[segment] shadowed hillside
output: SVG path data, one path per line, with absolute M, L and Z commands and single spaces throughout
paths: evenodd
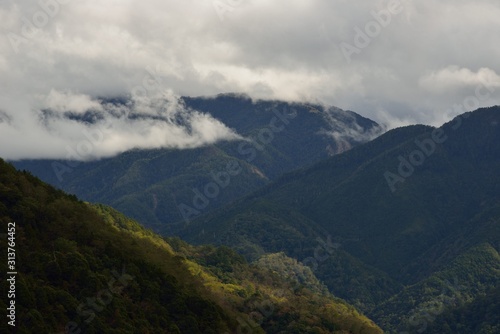
M 349 111 L 309 104 L 289 103 L 278 101 L 254 101 L 243 95 L 226 94 L 211 98 L 182 98 L 186 108 L 210 114 L 235 131 L 245 139 L 220 142 L 214 145 L 199 148 L 179 150 L 173 149 L 133 150 L 114 157 L 91 162 L 60 161 L 44 160 L 14 162 L 16 168 L 28 170 L 46 182 L 88 201 L 107 204 L 137 220 L 143 225 L 163 234 L 168 234 L 180 224 L 184 224 L 207 212 L 231 202 L 270 182 L 286 172 L 309 165 L 365 142 L 382 133 L 382 128 L 374 122 Z M 81 115 L 67 114 L 72 122 L 93 122 L 103 116 L 96 111 Z M 102 103 L 121 105 L 130 103 L 127 99 L 106 99 Z M 149 117 L 145 115 L 130 114 L 128 118 Z M 97 133 L 90 137 L 98 139 L 105 135 Z M 69 148 L 74 151 L 71 156 L 77 156 L 77 148 Z M 100 145 L 98 141 L 92 145 Z
M 16 230 L 9 242 L 15 242 L 16 295 L 15 299 L 16 313 L 15 321 L 17 333 L 236 333 L 244 332 L 271 333 L 383 333 L 380 329 L 351 306 L 327 293 L 308 268 L 281 256 L 273 261 L 291 261 L 287 269 L 297 273 L 300 280 L 281 274 L 271 258 L 260 264 L 250 265 L 242 257 L 226 247 L 201 246 L 195 247 L 173 238 L 169 243 L 111 208 L 101 205 L 90 205 L 51 187 L 26 172 L 18 172 L 10 165 L 0 160 L 0 220 L 5 227 L 14 222 Z M 0 325 L 4 334 L 13 329 L 4 321 Z M 7 309 L 6 298 L 1 298 L 0 307 Z M 7 291 L 7 281 L 2 279 L 2 290 Z M 7 239 L 0 241 L 3 249 L 7 249 Z
M 426 126 L 412 126 L 393 130 L 370 142 L 308 168 L 291 173 L 236 203 L 200 218 L 179 232 L 182 237 L 197 244 L 210 242 L 232 246 L 251 259 L 263 253 L 284 251 L 287 255 L 309 264 L 333 293 L 353 303 L 371 315 L 387 330 L 405 330 L 412 327 L 410 315 L 425 311 L 443 293 L 457 302 L 446 306 L 452 311 L 488 294 L 490 290 L 498 287 L 500 264 L 499 250 L 500 190 L 500 107 L 493 107 L 462 115 L 438 129 Z M 460 293 L 447 287 L 456 280 L 461 288 Z M 322 244 L 327 251 L 319 252 Z M 319 259 L 312 255 L 318 253 Z

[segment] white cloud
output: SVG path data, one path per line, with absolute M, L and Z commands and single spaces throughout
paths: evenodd
M 475 87 L 481 85 L 492 88 L 500 88 L 500 76 L 492 70 L 488 68 L 480 68 L 476 73 L 467 68 L 461 68 L 457 66 L 450 66 L 443 69 L 429 73 L 421 78 L 419 82 L 422 88 L 434 93 L 441 94 L 458 90 L 458 89 L 467 88 L 472 92 Z
M 64 138 L 58 139 L 38 122 L 35 112 L 47 104 L 59 111 L 69 109 L 82 114 L 87 107 L 96 108 L 96 97 L 130 94 L 147 85 L 146 99 L 154 101 L 135 112 L 149 112 L 158 95 L 170 90 L 176 95 L 209 95 L 224 92 L 242 92 L 257 98 L 278 98 L 292 100 L 313 100 L 355 111 L 367 117 L 390 124 L 426 123 L 439 124 L 451 116 L 445 110 L 472 94 L 476 83 L 483 79 L 497 80 L 500 69 L 500 3 L 496 0 L 434 0 L 418 1 L 402 0 L 403 12 L 391 16 L 390 23 L 347 63 L 339 47 L 341 43 L 354 43 L 355 27 L 363 28 L 374 19 L 372 13 L 387 9 L 388 0 L 357 2 L 341 0 L 274 0 L 220 0 L 225 9 L 221 20 L 211 0 L 100 0 L 41 0 L 54 5 L 45 22 L 40 2 L 24 0 L 0 2 L 0 110 L 9 115 L 12 121 L 0 123 L 0 157 L 56 155 L 64 150 Z M 162 140 L 152 133 L 170 131 L 177 135 L 185 130 L 165 125 L 147 132 L 145 123 L 128 137 L 119 131 L 115 141 L 131 138 L 145 145 L 192 145 L 213 139 L 213 130 L 180 136 L 184 140 L 176 140 L 174 135 Z M 484 105 L 500 104 L 500 89 L 495 88 Z M 17 142 L 15 150 L 5 142 Z M 143 140 L 135 137 L 148 134 Z M 64 124 L 73 131 L 72 125 Z
M 45 107 L 54 111 L 59 112 L 71 112 L 82 113 L 88 111 L 89 109 L 102 110 L 101 105 L 97 101 L 93 101 L 91 97 L 87 95 L 81 94 L 74 94 L 70 92 L 60 92 L 52 89 L 49 93 L 45 100 Z
M 221 140 L 233 140 L 242 138 L 219 121 L 206 114 L 187 109 L 170 93 L 146 98 L 134 97 L 126 104 L 119 104 L 96 100 L 86 95 L 78 95 L 52 90 L 46 100 L 42 101 L 47 109 L 36 109 L 29 113 L 12 114 L 0 113 L 0 150 L 4 158 L 14 159 L 33 158 L 62 158 L 76 160 L 89 160 L 112 155 L 135 148 L 156 148 L 161 147 L 187 149 L 214 143 Z M 86 116 L 90 119 L 81 118 Z M 84 114 L 90 112 L 89 116 Z

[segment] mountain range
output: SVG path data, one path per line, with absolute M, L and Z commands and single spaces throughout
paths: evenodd
M 190 221 L 195 217 L 228 203 L 263 186 L 286 172 L 309 165 L 368 141 L 383 132 L 383 128 L 376 123 L 353 112 L 319 105 L 273 101 L 253 100 L 243 95 L 223 94 L 215 97 L 182 98 L 180 102 L 187 109 L 209 114 L 240 135 L 241 140 L 223 141 L 213 145 L 183 150 L 174 149 L 132 150 L 114 157 L 89 162 L 42 160 L 12 162 L 17 168 L 28 170 L 46 182 L 88 201 L 107 204 L 135 219 L 145 226 L 161 233 L 170 233 L 174 223 Z M 103 115 L 90 111 L 79 115 L 67 112 L 66 117 L 76 122 L 94 122 Z M 127 99 L 103 99 L 101 103 L 111 103 L 118 106 L 130 103 Z M 127 117 L 147 117 L 132 114 Z
M 12 309 L 10 321 L 15 327 L 2 320 L 0 326 L 2 333 L 232 333 L 383 333 L 376 325 L 345 302 L 332 296 L 314 276 L 308 268 L 282 254 L 262 258 L 259 263 L 249 264 L 243 257 L 227 247 L 192 246 L 178 239 L 165 240 L 110 207 L 83 202 L 44 183 L 27 172 L 20 172 L 0 159 L 0 220 L 4 226 L 14 227 L 8 238 L 0 239 L 1 249 L 15 248 L 14 281 L 2 280 L 2 291 L 9 291 L 10 301 L 0 298 L 0 306 L 3 310 Z M 287 272 L 297 277 L 286 277 L 276 272 L 275 264 L 287 263 Z M 4 260 L 1 270 L 8 271 Z
M 190 285 L 208 287 L 208 303 L 225 290 L 242 298 L 228 306 L 223 303 L 219 325 L 210 324 L 199 328 L 235 328 L 227 313 L 242 317 L 241 310 L 252 312 L 248 305 L 249 290 L 223 284 L 245 287 L 263 284 L 264 298 L 287 301 L 279 317 L 265 317 L 258 326 L 267 333 L 311 333 L 344 330 L 351 332 L 376 332 L 381 330 L 359 313 L 364 313 L 387 333 L 471 333 L 488 334 L 500 332 L 498 295 L 500 270 L 500 107 L 485 108 L 460 115 L 440 127 L 413 125 L 384 132 L 383 127 L 352 112 L 310 104 L 288 103 L 280 101 L 254 101 L 245 96 L 228 94 L 210 98 L 182 98 L 188 108 L 210 114 L 240 135 L 240 139 L 189 150 L 134 150 L 109 158 L 79 164 L 59 178 L 53 166 L 68 166 L 74 162 L 55 160 L 13 162 L 18 169 L 30 170 L 21 175 L 37 183 L 29 173 L 86 201 L 104 203 L 115 208 L 79 202 L 74 196 L 65 197 L 105 217 L 108 227 L 136 236 L 147 236 L 146 241 L 158 244 L 184 260 L 189 273 L 195 265 L 203 267 L 202 280 Z M 311 316 L 318 311 L 305 301 L 317 305 L 346 305 L 349 326 L 327 325 L 329 312 L 317 314 L 321 319 Z M 113 210 L 121 211 L 165 237 L 160 238 Z M 284 299 L 270 288 L 285 284 L 289 296 Z M 140 253 L 148 259 L 156 256 L 123 246 L 117 248 Z M 37 195 L 30 203 L 37 203 L 47 197 Z M 73 240 L 79 236 L 62 234 L 64 239 Z M 304 308 L 294 309 L 295 303 L 307 303 Z M 78 241 L 85 247 L 93 237 Z M 50 213 L 66 212 L 63 205 Z M 13 192 L 5 189 L 7 204 Z M 326 326 L 315 329 L 311 325 L 318 322 Z
M 176 232 L 185 240 L 195 243 L 211 243 L 231 246 L 250 259 L 258 259 L 262 254 L 280 251 L 309 265 L 334 295 L 345 299 L 365 312 L 388 333 L 416 332 L 425 327 L 428 333 L 443 333 L 438 325 L 433 332 L 431 324 L 444 322 L 441 318 L 460 309 L 479 315 L 473 310 L 486 309 L 489 319 L 474 329 L 474 333 L 493 333 L 499 331 L 499 309 L 486 304 L 499 288 L 500 273 L 500 107 L 492 107 L 461 115 L 439 128 L 417 125 L 392 130 L 370 142 L 323 161 L 311 167 L 288 173 L 269 185 L 230 205 L 199 218 Z M 454 317 L 460 321 L 447 323 L 456 333 L 465 332 L 470 319 Z M 488 319 L 483 313 L 480 319 Z

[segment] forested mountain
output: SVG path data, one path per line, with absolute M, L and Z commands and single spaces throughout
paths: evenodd
M 178 239 L 165 240 L 109 207 L 84 202 L 53 188 L 26 172 L 19 172 L 0 159 L 0 220 L 5 229 L 14 225 L 16 230 L 0 240 L 1 249 L 7 249 L 7 242 L 14 243 L 16 276 L 15 287 L 15 329 L 2 320 L 1 333 L 217 333 L 383 333 L 378 327 L 351 306 L 329 294 L 308 268 L 282 254 L 268 255 L 255 264 L 249 264 L 243 257 L 226 247 L 192 246 Z M 7 298 L 0 298 L 0 308 L 7 310 Z M 8 283 L 12 292 L 11 283 L 4 279 L 1 284 L 5 293 Z M 6 261 L 2 261 L 2 271 L 7 273 Z M 279 267 L 286 262 L 286 268 Z
M 219 306 L 221 323 L 217 330 L 234 330 L 234 314 L 240 320 L 257 305 L 250 297 L 260 286 L 258 304 L 267 299 L 286 302 L 274 318 L 260 311 L 259 329 L 271 333 L 311 333 L 349 327 L 351 331 L 363 330 L 355 324 L 358 320 L 371 331 L 380 330 L 342 302 L 331 297 L 330 293 L 345 300 L 365 313 L 388 333 L 469 333 L 490 334 L 498 332 L 500 310 L 496 301 L 500 280 L 500 107 L 485 108 L 461 115 L 439 128 L 417 125 L 394 129 L 369 142 L 362 143 L 380 129 L 376 124 L 347 112 L 313 106 L 261 101 L 254 102 L 241 96 L 224 95 L 216 98 L 185 98 L 186 105 L 208 112 L 253 141 L 223 142 L 213 146 L 184 151 L 168 150 L 130 151 L 114 158 L 81 164 L 65 175 L 61 187 L 70 192 L 83 191 L 87 199 L 109 203 L 141 218 L 141 223 L 198 245 L 230 246 L 243 256 L 223 247 L 189 245 L 179 239 L 160 239 L 105 206 L 91 206 L 111 227 L 128 222 L 123 233 L 154 240 L 168 248 L 194 278 L 167 272 L 180 282 L 206 290 L 192 290 Z M 52 169 L 53 163 L 68 164 L 63 161 L 16 162 L 17 167 L 29 169 L 55 184 L 59 183 Z M 269 130 L 269 119 L 278 115 L 286 115 L 288 124 L 265 145 L 259 145 L 259 135 Z M 341 326 L 332 325 L 328 306 L 319 313 L 313 305 L 331 305 L 346 310 Z M 211 183 L 220 189 L 215 196 L 205 196 L 205 187 Z M 129 248 L 117 241 L 118 249 L 141 253 L 147 247 Z M 334 134 L 327 135 L 321 122 L 327 122 Z M 348 128 L 353 129 L 347 139 L 338 133 Z M 273 292 L 280 285 L 290 292 L 285 299 L 281 290 Z M 196 211 L 185 211 L 188 219 L 180 213 L 187 205 Z M 185 324 L 172 321 L 182 333 Z M 240 145 L 253 150 L 241 155 Z M 294 140 L 300 141 L 299 150 L 293 151 Z M 232 108 L 246 111 L 240 115 L 231 112 Z M 89 206 L 71 197 L 75 204 Z M 24 178 L 35 179 L 25 172 Z M 196 327 L 203 332 L 209 327 Z M 331 122 L 330 115 L 339 118 Z M 219 300 L 234 300 L 228 304 Z
M 192 242 L 230 245 L 250 259 L 258 258 L 263 253 L 280 251 L 309 265 L 333 293 L 356 305 L 366 312 L 388 333 L 411 332 L 444 333 L 492 333 L 498 332 L 498 303 L 492 303 L 491 294 L 496 294 L 500 281 L 500 127 L 500 107 L 492 107 L 461 115 L 439 128 L 418 125 L 395 129 L 370 142 L 308 168 L 289 173 L 271 184 L 239 201 L 196 220 L 179 231 L 181 237 Z
M 286 172 L 309 165 L 368 141 L 383 132 L 382 128 L 374 122 L 349 111 L 317 105 L 258 100 L 254 101 L 243 95 L 226 94 L 211 98 L 183 98 L 182 103 L 186 108 L 210 114 L 242 136 L 242 140 L 220 142 L 214 145 L 187 150 L 165 149 L 128 151 L 115 157 L 84 163 L 68 161 L 52 161 L 44 160 L 13 162 L 17 168 L 28 170 L 46 182 L 88 201 L 107 204 L 138 220 L 143 225 L 165 234 L 171 232 L 173 223 L 190 221 L 200 215 L 230 202 L 270 182 Z M 81 115 L 66 114 L 73 122 L 92 122 L 102 116 L 96 111 L 89 111 Z M 132 103 L 126 99 L 109 99 L 101 102 L 119 105 Z M 133 114 L 127 117 L 147 117 Z

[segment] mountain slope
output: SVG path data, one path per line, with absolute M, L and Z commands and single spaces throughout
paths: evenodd
M 227 248 L 217 248 L 208 246 L 194 247 L 178 240 L 171 240 L 172 245 L 111 208 L 101 205 L 90 205 L 51 187 L 25 172 L 18 172 L 10 165 L 0 160 L 0 221 L 5 226 L 15 224 L 15 246 L 16 294 L 16 333 L 162 333 L 238 333 L 242 332 L 269 333 L 383 333 L 380 329 L 352 307 L 322 291 L 312 292 L 319 284 L 307 269 L 294 265 L 306 280 L 298 284 L 263 265 L 249 265 L 243 258 Z M 12 329 L 4 320 L 0 326 L 5 334 Z M 1 298 L 0 307 L 7 309 L 6 298 Z M 0 245 L 6 250 L 8 240 L 2 238 Z M 2 289 L 7 290 L 8 281 L 2 280 Z M 6 273 L 5 260 L 2 269 Z
M 277 101 L 254 101 L 244 96 L 226 94 L 211 98 L 182 98 L 186 108 L 208 113 L 233 129 L 247 139 L 220 143 L 211 146 L 184 150 L 163 149 L 130 151 L 111 158 L 85 163 L 66 161 L 23 161 L 14 163 L 16 167 L 28 170 L 45 181 L 85 200 L 108 204 L 134 218 L 146 226 L 162 233 L 170 233 L 175 222 L 185 223 L 204 213 L 228 203 L 258 188 L 288 171 L 311 164 L 332 155 L 345 151 L 378 135 L 383 131 L 377 124 L 352 112 L 316 105 L 292 103 Z M 72 122 L 91 122 L 96 116 L 92 114 L 78 118 L 70 114 Z M 121 104 L 129 102 L 120 100 L 105 100 L 109 103 Z M 140 117 L 135 114 L 128 117 Z
M 462 115 L 438 129 L 424 126 L 413 126 L 393 130 L 370 142 L 309 168 L 288 174 L 237 203 L 200 218 L 178 233 L 191 242 L 211 242 L 233 246 L 250 258 L 261 252 L 283 251 L 288 255 L 307 262 L 316 269 L 315 273 L 333 293 L 357 305 L 380 321 L 390 313 L 393 320 L 384 323 L 384 330 L 406 327 L 400 320 L 406 318 L 405 311 L 419 306 L 380 309 L 378 305 L 391 298 L 396 298 L 405 287 L 421 284 L 461 256 L 484 244 L 493 253 L 485 265 L 498 268 L 499 232 L 500 211 L 500 107 L 492 107 Z M 476 289 L 481 275 L 463 281 L 468 296 L 461 302 L 468 302 L 482 296 L 487 289 L 498 286 L 500 278 L 496 270 L 492 276 L 484 271 L 484 275 L 492 278 L 481 291 Z M 329 236 L 333 241 L 329 245 L 327 254 L 318 252 L 318 238 L 323 240 Z M 469 261 L 460 261 L 460 270 L 464 272 L 471 270 Z M 452 281 L 454 277 L 445 275 L 444 279 Z M 423 291 L 412 293 L 416 299 Z M 404 298 L 401 303 L 409 303 Z

